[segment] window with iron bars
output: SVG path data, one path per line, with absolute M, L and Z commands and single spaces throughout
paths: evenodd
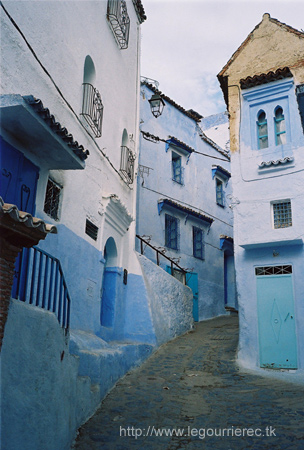
M 255 272 L 256 276 L 276 275 L 292 274 L 292 266 L 290 265 L 286 265 L 284 266 L 271 266 L 257 267 L 255 268 Z
M 225 206 L 224 201 L 224 194 L 223 181 L 217 178 L 216 179 L 216 203 L 220 206 L 224 207 Z
M 135 157 L 129 148 L 125 146 L 121 146 L 121 156 L 120 171 L 124 179 L 127 184 L 132 184 L 134 180 L 134 167 Z
M 100 94 L 94 86 L 89 83 L 83 83 L 83 94 L 82 111 L 81 113 L 94 133 L 95 137 L 100 137 L 102 133 L 103 104 Z
M 120 49 L 127 49 L 128 47 L 129 34 L 130 24 L 130 20 L 128 14 L 125 0 L 108 0 L 107 11 L 107 18 L 117 43 Z
M 182 185 L 184 184 L 183 173 L 182 160 L 181 156 L 177 154 L 174 152 L 172 152 L 172 180 Z
M 165 246 L 172 249 L 177 250 L 179 249 L 179 219 L 175 217 L 165 214 Z
M 44 212 L 58 222 L 59 218 L 59 209 L 60 199 L 62 187 L 55 182 L 50 178 L 48 180 L 45 197 L 44 208 Z
M 200 228 L 193 226 L 193 256 L 196 258 L 200 259 L 204 259 L 204 242 L 203 238 L 204 234 L 202 230 Z
M 292 217 L 291 204 L 290 200 L 286 200 L 288 201 L 276 202 L 272 204 L 273 210 L 273 215 L 274 227 L 275 229 L 284 228 L 292 226 Z

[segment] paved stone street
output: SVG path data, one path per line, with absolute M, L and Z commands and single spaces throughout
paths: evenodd
M 238 318 L 234 316 L 226 316 L 196 324 L 195 330 L 163 346 L 139 368 L 123 378 L 104 400 L 101 407 L 95 415 L 81 430 L 75 446 L 77 450 L 117 450 L 140 449 L 147 450 L 162 449 L 169 450 L 188 449 L 258 450 L 262 449 L 299 450 L 304 449 L 304 386 L 299 385 L 243 371 L 234 363 L 238 338 Z

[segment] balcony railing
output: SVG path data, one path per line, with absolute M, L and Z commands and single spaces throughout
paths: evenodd
M 132 184 L 134 180 L 134 165 L 135 157 L 128 147 L 125 146 L 121 146 L 121 158 L 120 171 L 124 179 L 127 184 Z
M 89 83 L 83 83 L 83 97 L 82 110 L 81 115 L 83 115 L 89 126 L 90 126 L 96 137 L 100 137 L 102 129 L 103 107 L 101 97 L 97 89 Z
M 13 285 L 12 297 L 27 303 L 52 312 L 56 315 L 60 325 L 67 331 L 69 329 L 70 313 L 70 298 L 62 269 L 60 261 L 41 249 L 34 247 L 29 249 L 24 248 L 20 255 L 20 261 L 17 267 L 17 274 L 16 272 L 17 282 Z
M 108 20 L 116 40 L 121 50 L 122 49 L 127 49 L 128 47 L 130 20 L 128 14 L 125 0 L 108 0 L 107 15 Z

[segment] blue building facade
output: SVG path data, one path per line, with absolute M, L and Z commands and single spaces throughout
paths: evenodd
M 235 281 L 233 245 L 232 211 L 229 207 L 231 190 L 229 154 L 207 137 L 199 126 L 202 116 L 191 110 L 187 111 L 163 94 L 161 96 L 165 105 L 162 114 L 156 118 L 151 114 L 149 102 L 152 96 L 159 92 L 156 86 L 144 80 L 141 86 L 141 96 L 140 111 L 141 133 L 138 177 L 137 234 L 142 237 L 151 245 L 178 263 L 186 272 L 186 282 L 193 292 L 193 319 L 198 321 L 226 313 L 225 306 L 236 307 Z M 170 264 L 164 257 L 160 256 L 158 263 L 163 269 L 172 272 Z M 156 262 L 155 250 L 146 245 L 144 253 L 147 257 Z M 177 269 L 173 275 L 182 280 L 183 273 Z
M 237 286 L 240 311 L 240 333 L 239 358 L 246 366 L 279 369 L 304 369 L 303 300 L 304 286 L 303 282 L 304 264 L 303 236 L 304 218 L 303 212 L 304 190 L 304 140 L 303 129 L 304 34 L 264 14 L 262 22 L 258 25 L 218 75 L 230 113 L 231 148 L 233 191 L 232 205 L 234 210 Z M 264 52 L 258 61 L 254 58 L 262 47 Z

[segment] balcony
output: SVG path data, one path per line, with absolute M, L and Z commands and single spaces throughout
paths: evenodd
M 108 0 L 107 14 L 107 18 L 115 38 L 120 49 L 127 49 L 128 47 L 129 34 L 130 24 L 130 20 L 128 14 L 125 0 Z
M 135 157 L 128 147 L 124 146 L 121 146 L 121 158 L 120 171 L 124 180 L 128 185 L 133 183 L 134 179 L 134 167 Z
M 97 89 L 92 86 L 91 84 L 87 83 L 83 83 L 83 97 L 82 110 L 81 114 L 84 118 L 94 133 L 95 137 L 100 137 L 102 129 L 103 107 L 101 97 Z

